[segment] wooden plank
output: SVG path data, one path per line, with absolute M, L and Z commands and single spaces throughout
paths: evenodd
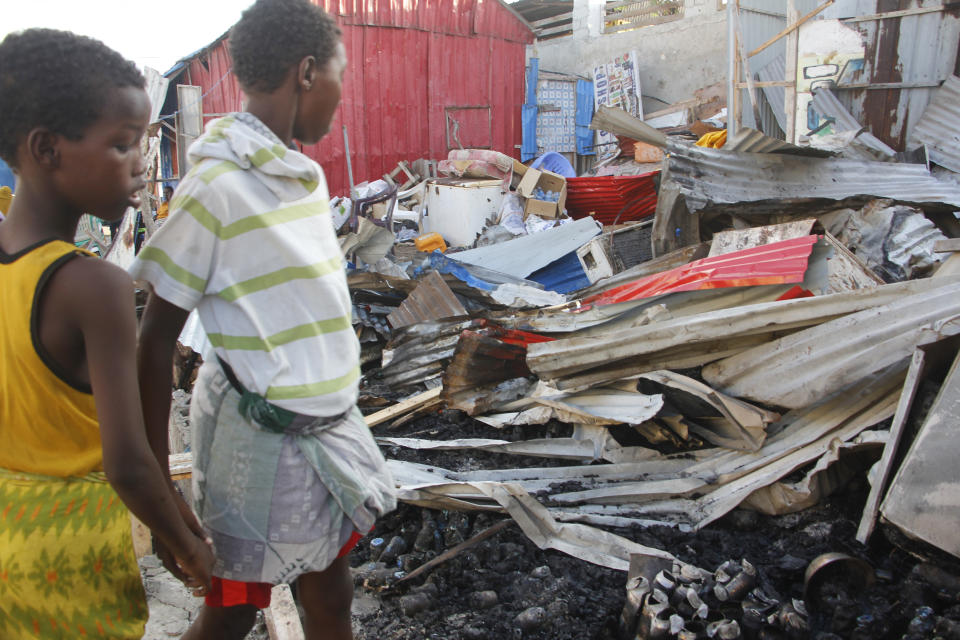
M 529 23 L 534 29 L 538 29 L 564 21 L 572 21 L 572 12 L 573 11 L 559 14 Z
M 175 481 L 185 479 L 190 477 L 192 472 L 192 452 L 171 454 L 168 459 L 168 463 L 171 479 Z
M 606 22 L 610 22 L 612 20 L 606 20 L 603 33 L 608 34 L 628 30 L 641 28 L 647 26 L 651 26 L 681 19 L 683 15 L 671 15 L 643 21 L 644 22 L 633 22 L 626 24 L 612 27 L 606 26 Z
M 756 88 L 771 87 L 790 87 L 795 86 L 795 82 L 785 81 L 756 81 L 751 84 Z M 741 89 L 749 87 L 748 83 L 742 82 L 738 82 L 735 88 Z
M 916 392 L 925 375 L 927 369 L 924 349 L 920 348 L 914 352 L 892 421 L 889 438 L 877 467 L 878 472 L 872 482 L 871 489 L 864 507 L 856 537 L 859 542 L 866 544 L 873 530 L 880 502 L 885 492 L 888 480 L 892 473 L 891 466 L 912 406 Z
M 426 391 L 403 401 L 397 404 L 370 415 L 365 418 L 368 426 L 372 427 L 401 416 L 407 413 L 415 410 L 439 397 L 442 390 L 441 386 Z
M 660 9 L 680 8 L 684 3 L 677 1 L 650 5 L 650 0 L 621 0 L 623 1 L 612 3 L 605 3 L 605 11 L 608 13 L 616 9 L 632 5 L 647 4 L 650 11 L 654 11 Z
M 927 13 L 944 11 L 947 8 L 943 6 L 938 6 L 934 7 L 923 7 L 887 12 L 860 16 L 842 19 L 843 22 L 851 22 L 874 21 Z
M 264 617 L 270 640 L 305 640 L 305 635 L 300 620 L 296 604 L 294 600 L 289 585 L 285 584 L 280 584 L 273 587 L 271 594 L 271 603 L 269 608 L 264 610 Z
M 747 57 L 751 57 L 761 52 L 776 42 L 783 37 L 789 34 L 834 3 L 834 0 L 829 0 L 795 22 L 789 25 L 776 35 L 758 47 L 747 54 Z
M 934 244 L 934 252 L 942 253 L 943 252 L 960 252 L 960 238 L 952 238 L 948 239 L 940 240 Z
M 796 142 L 796 123 L 797 91 L 796 86 L 798 53 L 799 31 L 794 29 L 787 37 L 785 59 L 785 78 L 787 82 L 784 99 L 785 121 L 786 126 L 785 135 L 786 141 L 792 144 Z M 799 13 L 796 8 L 795 0 L 787 0 L 787 23 L 798 21 Z
M 131 512 L 130 516 L 132 531 L 132 537 L 135 554 L 138 559 L 153 553 L 152 536 L 149 528 L 140 521 Z
M 932 82 L 900 82 L 878 83 L 863 83 L 838 85 L 833 88 L 836 90 L 852 90 L 856 89 L 875 90 L 904 89 L 927 88 L 939 88 L 943 81 L 934 81 Z

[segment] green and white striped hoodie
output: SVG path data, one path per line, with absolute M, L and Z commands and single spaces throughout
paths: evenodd
M 169 218 L 142 249 L 130 270 L 135 279 L 149 281 L 158 296 L 187 311 L 195 308 L 217 355 L 232 366 L 241 384 L 279 406 L 305 415 L 330 416 L 342 413 L 355 403 L 359 376 L 359 345 L 351 325 L 352 308 L 340 248 L 331 222 L 327 187 L 321 167 L 308 157 L 287 147 L 251 113 L 237 113 L 208 123 L 205 133 L 188 150 L 193 167 L 181 182 L 171 202 Z

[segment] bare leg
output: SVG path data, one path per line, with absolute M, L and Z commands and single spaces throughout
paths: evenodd
M 227 607 L 210 607 L 204 604 L 199 615 L 187 632 L 183 635 L 181 640 L 243 640 L 252 628 L 256 619 L 257 608 L 250 605 L 242 605 Z
M 301 575 L 297 583 L 297 593 L 305 614 L 304 629 L 307 640 L 352 640 L 351 613 L 351 605 L 353 597 L 353 583 L 349 568 L 349 559 L 345 556 L 335 560 L 328 568 L 321 572 L 313 572 Z

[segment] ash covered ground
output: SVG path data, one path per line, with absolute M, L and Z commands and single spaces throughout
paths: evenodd
M 413 579 L 397 582 L 397 577 L 507 518 L 493 513 L 439 511 L 404 504 L 382 520 L 351 556 L 359 593 L 376 598 L 380 605 L 354 615 L 358 640 L 417 638 L 458 639 L 617 639 L 618 623 L 625 602 L 627 573 L 596 566 L 554 550 L 539 550 L 512 522 L 489 538 Z M 757 569 L 757 583 L 766 595 L 784 603 L 804 598 L 804 573 L 810 561 L 827 552 L 841 552 L 867 561 L 872 568 L 873 584 L 868 586 L 847 571 L 823 571 L 814 601 L 806 603 L 809 631 L 791 632 L 770 627 L 756 633 L 742 626 L 740 638 L 960 638 L 960 566 L 915 542 L 894 539 L 896 533 L 879 527 L 866 548 L 854 539 L 869 486 L 863 473 L 817 506 L 792 514 L 774 517 L 739 509 L 696 533 L 663 527 L 607 530 L 645 545 L 669 551 L 683 561 L 712 572 L 726 561 L 745 559 Z M 488 438 L 512 440 L 569 435 L 569 426 L 554 422 L 544 426 L 497 430 L 455 411 L 445 411 L 408 422 L 400 427 L 374 427 L 375 434 L 433 439 Z M 386 456 L 456 470 L 562 465 L 562 461 L 481 452 L 425 452 L 387 446 Z M 737 619 L 739 605 L 731 604 L 726 617 Z

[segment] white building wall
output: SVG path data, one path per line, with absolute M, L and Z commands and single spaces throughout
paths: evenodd
M 692 98 L 695 90 L 719 82 L 726 82 L 727 37 L 725 9 L 718 9 L 718 0 L 686 0 L 684 18 L 675 21 L 612 34 L 601 34 L 603 0 L 574 0 L 573 21 L 573 35 L 537 42 L 527 47 L 527 58 L 536 57 L 540 59 L 540 70 L 579 75 L 592 80 L 592 68 L 632 49 L 638 54 L 641 88 L 644 98 L 644 111 L 648 113 L 664 108 L 667 104 Z

